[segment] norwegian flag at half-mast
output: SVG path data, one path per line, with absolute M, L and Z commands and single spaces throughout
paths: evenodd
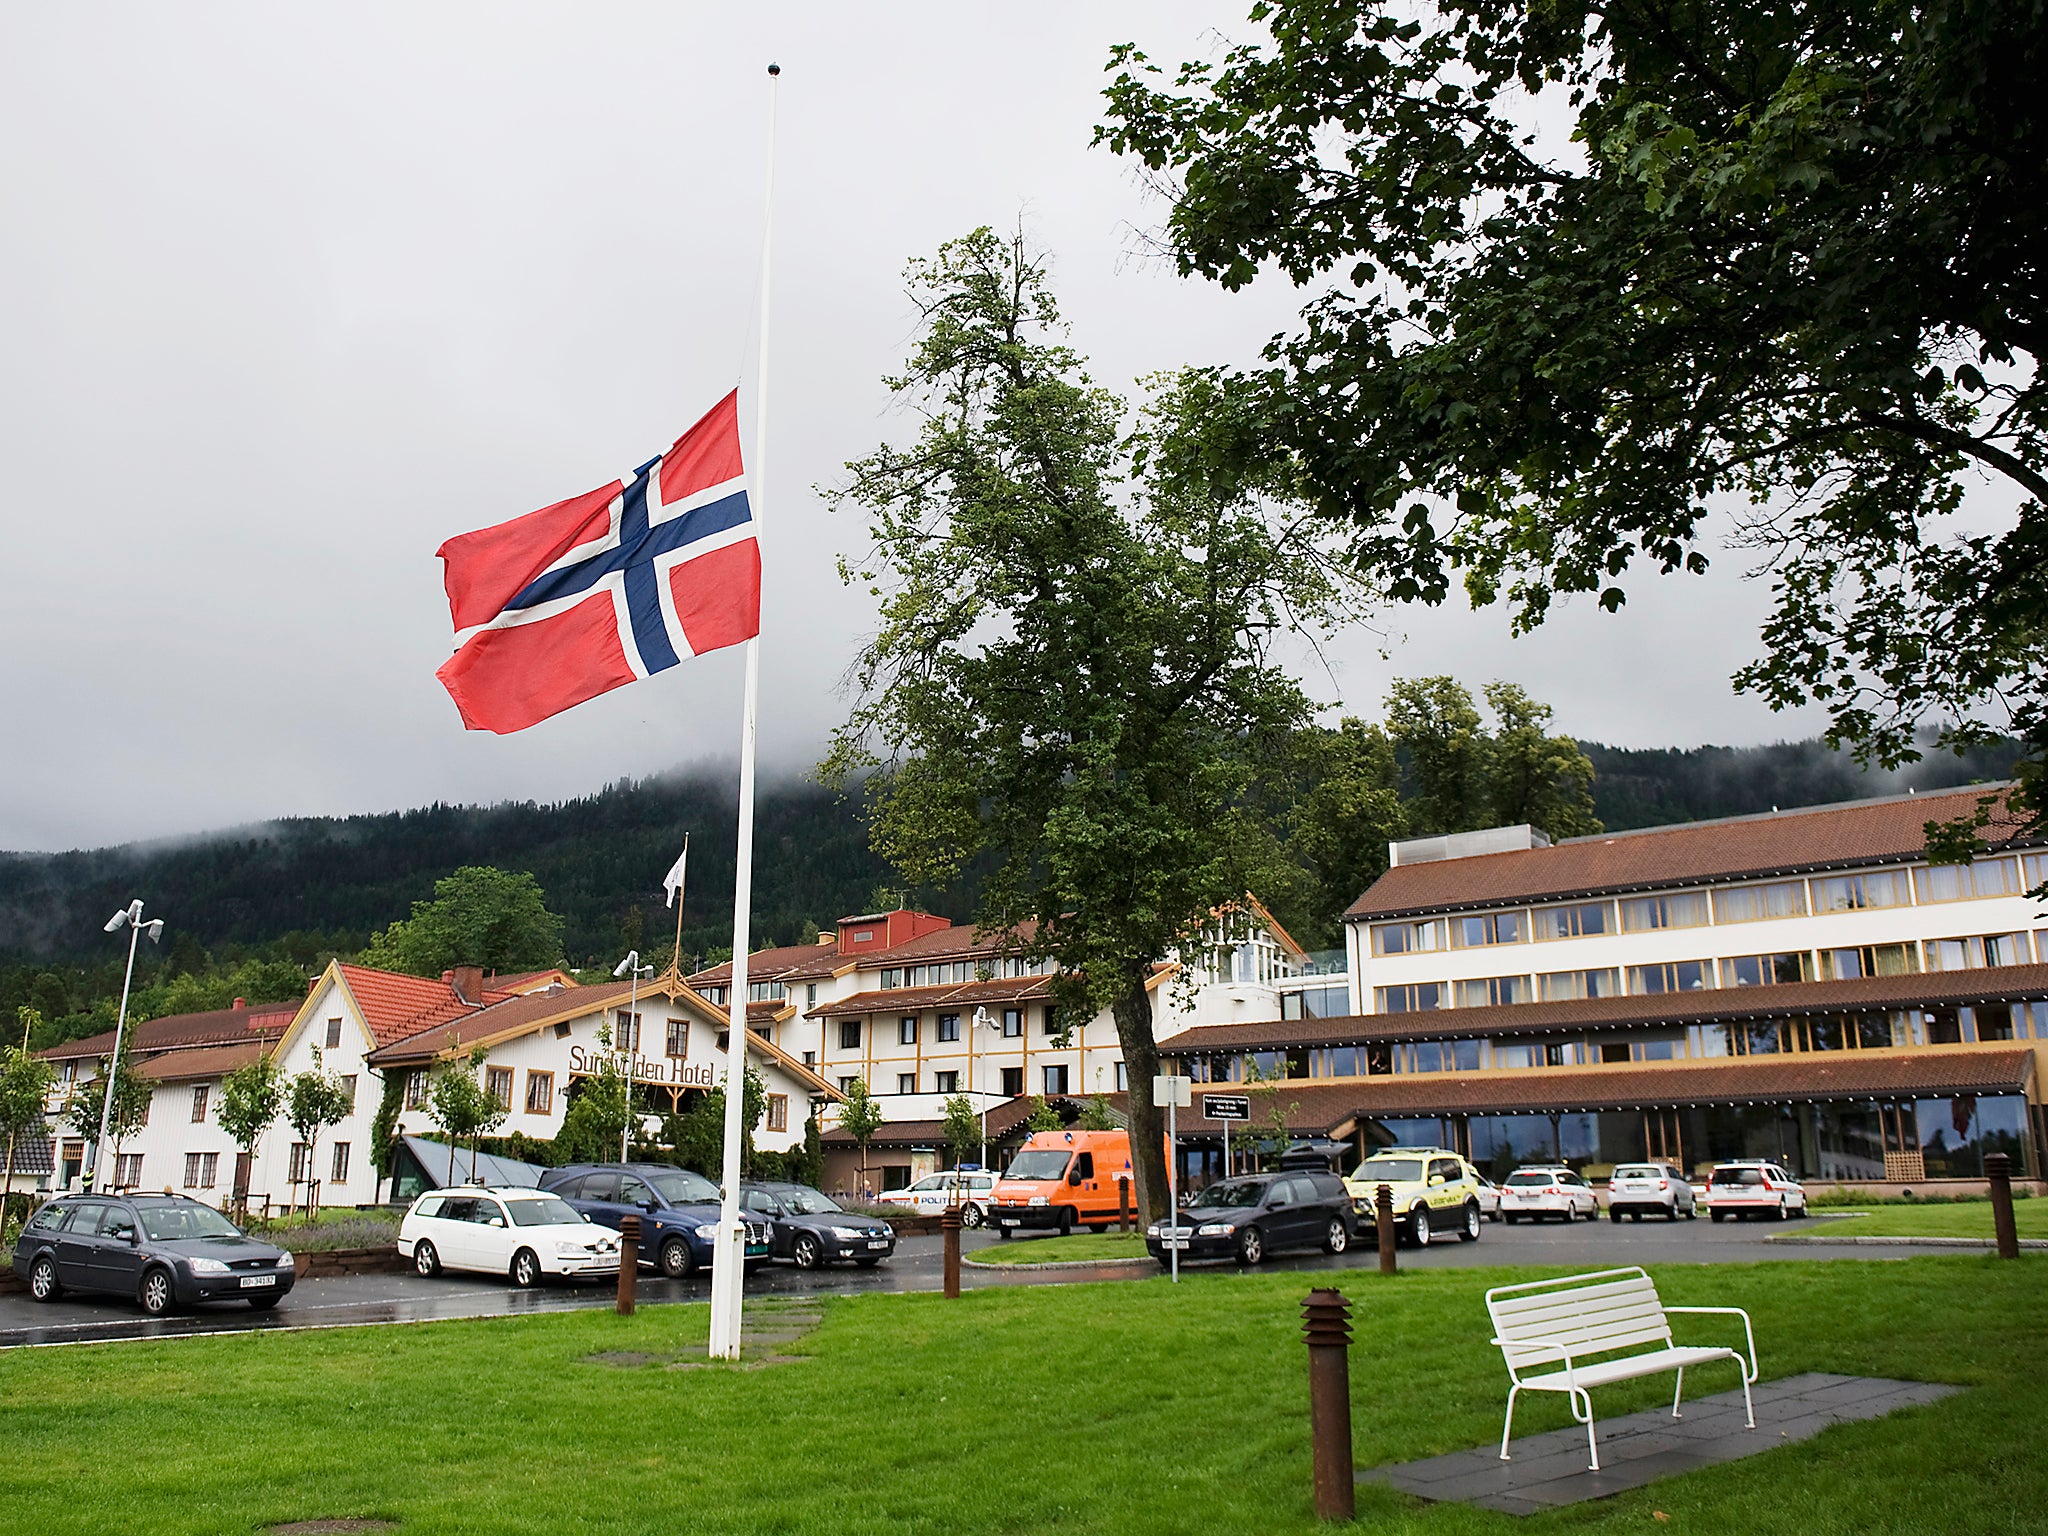
M 744 486 L 735 390 L 718 403 L 665 453 L 641 466 L 631 477 L 489 528 L 453 537 L 439 548 L 457 644 L 454 654 L 437 672 L 469 729 L 510 734 L 598 695 L 678 664 L 683 658 L 738 644 L 759 633 L 760 566 L 756 532 Z

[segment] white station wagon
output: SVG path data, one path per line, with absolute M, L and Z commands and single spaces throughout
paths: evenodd
M 416 1199 L 401 1222 L 397 1246 L 423 1277 L 449 1269 L 504 1276 L 520 1287 L 534 1287 L 545 1275 L 568 1279 L 616 1277 L 621 1262 L 618 1234 L 589 1220 L 556 1194 L 531 1188 L 484 1188 L 474 1186 L 426 1192 Z
M 1501 1187 L 1500 1206 L 1501 1219 L 1510 1225 L 1523 1218 L 1535 1221 L 1551 1217 L 1566 1221 L 1598 1218 L 1598 1196 L 1578 1173 L 1561 1165 L 1540 1165 L 1516 1170 Z

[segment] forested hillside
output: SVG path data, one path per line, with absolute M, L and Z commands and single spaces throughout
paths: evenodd
M 674 930 L 659 884 L 688 831 L 693 836 L 683 938 L 685 961 L 722 954 L 729 937 L 735 831 L 733 783 L 718 774 L 616 784 L 590 796 L 552 805 L 440 806 L 379 816 L 293 819 L 207 838 L 52 855 L 0 854 L 0 1019 L 27 1003 L 83 1032 L 118 993 L 126 947 L 100 933 L 105 916 L 137 894 L 168 922 L 163 951 L 139 956 L 138 983 L 193 977 L 195 986 L 164 993 L 159 1007 L 223 1006 L 231 995 L 289 996 L 329 954 L 351 954 L 460 865 L 489 865 L 532 873 L 563 925 L 569 963 L 609 968 L 628 946 L 665 955 Z M 1815 741 L 1762 747 L 1635 751 L 1581 744 L 1594 769 L 1593 810 L 1609 830 L 1730 815 L 2003 777 L 2006 764 L 1999 751 L 1927 762 L 1901 775 L 1867 774 Z M 842 916 L 897 896 L 958 918 L 972 915 L 974 890 L 895 892 L 892 873 L 869 849 L 856 807 L 811 784 L 793 781 L 764 788 L 758 803 L 755 942 L 796 943 Z M 1276 911 L 1311 944 L 1333 942 L 1337 912 L 1308 909 L 1350 899 L 1281 878 L 1271 894 Z M 1312 863 L 1281 827 L 1277 855 Z M 1410 825 L 1418 825 L 1419 800 L 1406 801 Z

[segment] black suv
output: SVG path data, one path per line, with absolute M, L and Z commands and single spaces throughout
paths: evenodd
M 13 1266 L 37 1301 L 52 1301 L 69 1289 L 135 1297 L 146 1313 L 156 1317 L 201 1301 L 244 1300 L 260 1311 L 274 1306 L 295 1284 L 295 1271 L 291 1254 L 243 1233 L 214 1208 L 181 1195 L 85 1195 L 59 1197 L 40 1208 L 15 1243 Z
M 772 1224 L 774 1257 L 791 1259 L 799 1268 L 816 1269 L 836 1259 L 850 1260 L 861 1267 L 872 1267 L 895 1251 L 894 1228 L 876 1218 L 846 1212 L 826 1195 L 808 1186 L 786 1182 L 742 1183 L 742 1201 L 750 1219 L 764 1218 Z
M 1257 1265 L 1271 1251 L 1287 1247 L 1318 1246 L 1330 1254 L 1347 1250 L 1353 1233 L 1352 1199 L 1342 1180 L 1326 1171 L 1286 1170 L 1274 1174 L 1241 1176 L 1219 1181 L 1196 1193 L 1174 1223 L 1154 1223 L 1147 1231 L 1147 1249 L 1163 1267 L 1171 1263 L 1170 1247 L 1177 1247 L 1186 1259 L 1235 1257 L 1240 1264 Z
M 625 1214 L 640 1216 L 639 1261 L 670 1277 L 683 1277 L 712 1264 L 721 1197 L 717 1185 L 698 1173 L 666 1164 L 573 1164 L 543 1173 L 539 1187 L 556 1194 L 596 1222 L 618 1230 Z M 767 1261 L 772 1237 L 766 1221 L 748 1219 L 744 1261 L 753 1268 Z

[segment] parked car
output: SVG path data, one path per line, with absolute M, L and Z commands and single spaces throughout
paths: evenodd
M 1259 1264 L 1267 1254 L 1284 1248 L 1319 1246 L 1327 1253 L 1345 1252 L 1354 1234 L 1352 1198 L 1343 1181 L 1333 1174 L 1300 1170 L 1267 1175 L 1240 1176 L 1218 1181 L 1195 1193 L 1175 1221 L 1151 1224 L 1146 1233 L 1147 1250 L 1163 1267 L 1171 1264 L 1174 1249 L 1188 1259 L 1233 1258 L 1247 1266 Z
M 1694 1219 L 1697 1213 L 1694 1193 L 1690 1183 L 1679 1169 L 1662 1163 L 1618 1164 L 1610 1178 L 1608 1211 L 1612 1221 L 1619 1224 L 1626 1216 L 1639 1222 L 1645 1214 L 1661 1215 L 1665 1220 Z
M 998 1176 L 992 1171 L 951 1170 L 928 1175 L 901 1189 L 886 1191 L 876 1198 L 876 1203 L 885 1206 L 902 1206 L 922 1214 L 939 1214 L 957 1201 L 961 1205 L 963 1225 L 974 1229 L 985 1224 Z
M 1501 1212 L 1500 1187 L 1484 1174 L 1475 1172 L 1476 1183 L 1475 1196 L 1479 1203 L 1482 1215 L 1489 1221 L 1499 1221 Z
M 567 1279 L 613 1277 L 619 1270 L 618 1237 L 549 1191 L 529 1188 L 470 1186 L 425 1192 L 415 1199 L 400 1225 L 397 1246 L 423 1277 L 449 1269 L 507 1276 L 519 1287 L 533 1287 L 547 1275 Z
M 1711 1219 L 1718 1223 L 1731 1214 L 1743 1219 L 1753 1214 L 1779 1220 L 1807 1215 L 1807 1197 L 1803 1187 L 1781 1165 L 1763 1160 L 1738 1160 L 1716 1164 L 1710 1177 L 1708 1202 Z
M 259 1311 L 273 1307 L 294 1287 L 295 1271 L 291 1253 L 246 1235 L 216 1209 L 182 1195 L 86 1195 L 61 1196 L 40 1208 L 20 1233 L 13 1252 L 13 1267 L 37 1302 L 51 1302 L 68 1290 L 132 1297 L 153 1317 L 201 1302 L 243 1300 Z
M 825 1194 L 808 1186 L 785 1182 L 760 1182 L 741 1185 L 742 1203 L 751 1220 L 765 1221 L 771 1230 L 771 1253 L 804 1269 L 817 1269 L 835 1260 L 850 1260 L 862 1268 L 872 1267 L 892 1254 L 896 1243 L 893 1228 L 876 1218 L 846 1212 Z
M 1599 1207 L 1597 1195 L 1579 1174 L 1565 1166 L 1540 1165 L 1517 1170 L 1507 1178 L 1501 1189 L 1502 1220 L 1511 1224 L 1525 1217 L 1533 1221 L 1552 1217 L 1568 1222 L 1581 1218 L 1596 1219 Z
M 629 1212 L 640 1217 L 639 1263 L 675 1279 L 711 1265 L 721 1205 L 720 1187 L 698 1173 L 666 1164 L 584 1164 L 548 1170 L 539 1185 L 561 1197 L 579 1212 L 616 1231 Z M 766 1222 L 750 1221 L 744 1256 L 754 1268 L 767 1261 L 770 1236 Z
M 1076 1225 L 1086 1225 L 1093 1231 L 1104 1231 L 1118 1219 L 1120 1211 L 1118 1180 L 1132 1178 L 1128 1132 L 1121 1130 L 1094 1131 L 1079 1129 L 1034 1132 L 1015 1155 L 992 1192 L 991 1214 L 998 1236 L 1007 1240 L 1018 1228 L 1053 1227 L 1064 1235 Z
M 1390 1186 L 1400 1239 L 1425 1246 L 1436 1233 L 1456 1230 L 1466 1242 L 1479 1239 L 1483 1211 L 1477 1170 L 1459 1154 L 1443 1148 L 1389 1147 L 1362 1161 L 1345 1182 L 1354 1202 L 1355 1221 L 1362 1227 L 1377 1227 L 1377 1189 L 1382 1183 Z

